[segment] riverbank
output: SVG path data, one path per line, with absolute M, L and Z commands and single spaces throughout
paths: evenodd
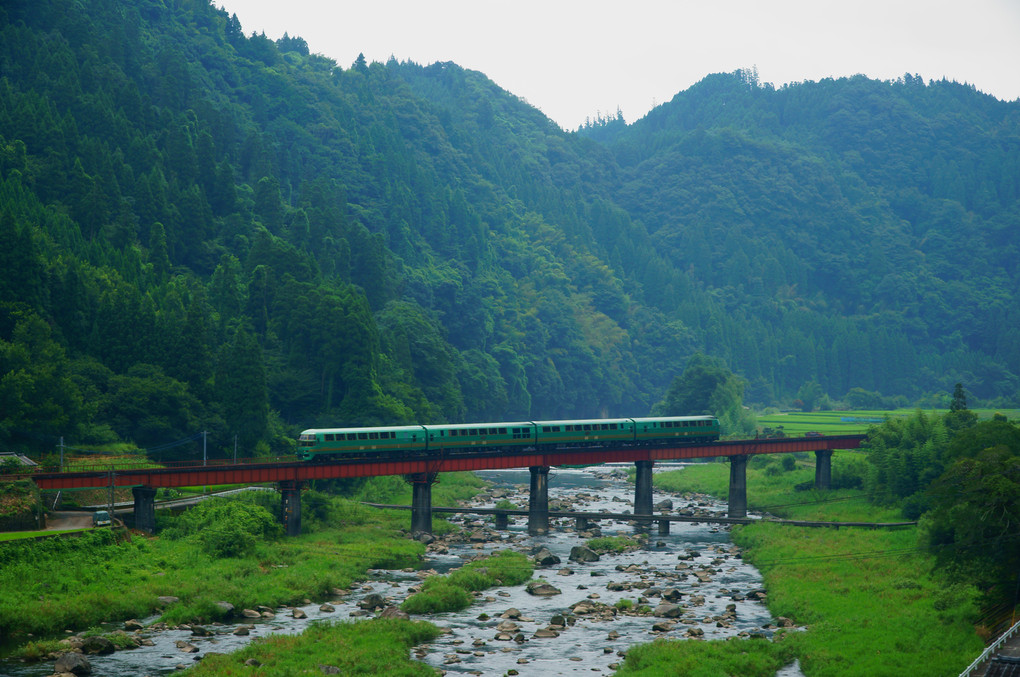
M 57 638 L 104 624 L 159 615 L 166 624 L 203 623 L 224 619 L 228 606 L 237 609 L 291 605 L 308 600 L 322 600 L 364 578 L 370 569 L 397 569 L 418 567 L 426 548 L 407 537 L 407 515 L 365 508 L 355 501 L 336 498 L 315 492 L 304 492 L 302 518 L 308 532 L 297 537 L 253 540 L 250 551 L 236 557 L 233 546 L 247 538 L 243 532 L 204 533 L 188 538 L 150 537 L 111 530 L 96 530 L 72 539 L 46 539 L 5 543 L 0 548 L 0 636 L 3 642 L 3 654 L 37 658 L 58 650 Z M 450 502 L 476 494 L 485 483 L 470 475 L 450 474 L 436 493 Z M 382 478 L 361 488 L 360 492 L 396 502 L 409 501 L 410 489 L 397 478 Z M 275 503 L 278 510 L 279 497 L 270 495 L 251 500 Z M 218 549 L 209 547 L 211 535 L 222 539 Z M 436 527 L 442 532 L 445 522 L 436 519 Z M 223 547 L 234 556 L 222 556 Z
M 790 618 L 805 630 L 787 634 L 779 643 L 787 645 L 787 654 L 798 658 L 806 677 L 864 677 L 889 676 L 938 677 L 959 673 L 984 647 L 974 625 L 977 616 L 976 591 L 930 574 L 934 560 L 918 546 L 917 527 L 893 530 L 825 529 L 784 526 L 766 522 L 732 529 L 732 540 L 744 549 L 744 559 L 760 569 L 768 592 L 767 605 L 773 616 Z M 748 507 L 786 518 L 831 521 L 901 521 L 899 513 L 869 505 L 858 490 L 796 491 L 796 486 L 811 486 L 814 465 L 801 461 L 790 470 L 778 471 L 774 465 L 748 469 Z M 697 654 L 703 675 L 749 674 L 724 667 L 734 650 L 723 647 L 721 656 L 713 657 L 710 650 L 678 642 L 655 643 L 630 652 L 619 676 L 668 674 L 664 667 Z M 705 463 L 655 475 L 655 487 L 675 491 L 705 492 L 725 499 L 729 464 Z M 856 463 L 853 452 L 836 452 L 835 465 Z

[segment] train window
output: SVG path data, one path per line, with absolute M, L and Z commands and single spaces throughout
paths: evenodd
M 591 431 L 592 427 L 591 424 L 584 424 L 583 427 L 584 431 Z
M 498 433 L 503 435 L 507 434 L 507 428 L 499 428 L 498 431 Z
M 618 428 L 618 424 L 614 423 L 610 423 L 609 426 L 611 430 L 617 430 Z
M 325 436 L 325 440 L 328 441 L 334 441 L 334 434 L 326 434 Z
M 453 429 L 449 431 L 450 436 L 456 436 L 458 435 L 458 431 L 455 429 Z
M 379 433 L 377 432 L 370 432 L 369 435 L 369 439 L 379 439 Z
M 601 424 L 601 429 L 604 430 L 609 430 L 609 424 Z
M 479 433 L 478 429 L 469 429 L 469 435 L 475 436 L 479 435 Z
M 367 433 L 358 433 L 358 439 L 360 440 L 364 440 L 368 438 L 368 437 Z

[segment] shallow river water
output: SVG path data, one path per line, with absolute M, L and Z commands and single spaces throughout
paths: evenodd
M 611 674 L 629 647 L 661 637 L 682 639 L 692 631 L 710 640 L 757 633 L 770 636 L 773 620 L 763 604 L 747 594 L 762 588 L 759 572 L 739 558 L 726 529 L 706 523 L 672 523 L 670 535 L 659 535 L 653 526 L 643 548 L 619 555 L 604 555 L 595 563 L 568 562 L 571 547 L 585 543 L 569 519 L 553 519 L 549 536 L 528 537 L 526 518 L 513 519 L 508 530 L 496 532 L 490 519 L 468 516 L 452 517 L 474 531 L 485 530 L 488 541 L 447 544 L 445 553 L 430 552 L 424 566 L 443 573 L 478 555 L 507 548 L 528 552 L 542 545 L 561 558 L 561 563 L 534 573 L 562 591 L 552 597 L 535 597 L 520 586 L 485 590 L 470 609 L 427 618 L 448 630 L 437 641 L 415 650 L 414 656 L 450 674 L 504 675 L 514 669 L 519 675 L 548 677 L 572 675 Z M 290 609 L 278 609 L 274 619 L 255 621 L 249 637 L 230 634 L 239 623 L 210 628 L 217 634 L 208 638 L 194 637 L 189 629 L 146 633 L 154 645 L 102 656 L 90 656 L 94 675 L 105 677 L 161 675 L 192 663 L 208 652 L 226 653 L 241 648 L 254 637 L 302 631 L 307 624 L 321 619 L 340 620 L 364 614 L 356 605 L 366 594 L 377 593 L 398 605 L 421 580 L 417 573 L 374 571 L 369 579 L 341 599 L 331 601 L 335 611 L 322 611 L 319 602 L 301 607 L 308 619 L 292 619 Z M 626 467 L 603 466 L 584 469 L 553 469 L 549 476 L 549 501 L 568 501 L 572 510 L 619 513 L 632 510 L 633 486 L 621 478 Z M 592 614 L 570 614 L 572 606 L 585 600 L 612 606 L 623 599 L 655 608 L 660 602 L 657 591 L 676 587 L 682 594 L 683 613 L 669 632 L 653 631 L 653 624 L 666 619 L 618 614 L 609 619 Z M 527 470 L 479 472 L 519 507 L 527 507 Z M 25 664 L 1 662 L 0 675 L 38 677 L 53 674 L 53 663 Z M 726 505 L 700 498 L 689 500 L 656 492 L 655 502 L 672 499 L 674 511 L 698 503 L 698 509 L 725 514 Z M 596 523 L 603 536 L 635 534 L 634 525 L 605 520 Z M 496 639 L 505 613 L 512 608 L 520 612 L 511 635 L 522 641 Z M 548 628 L 558 614 L 569 620 L 555 637 L 535 637 L 536 631 Z M 177 642 L 186 642 L 198 648 L 197 654 L 184 653 Z M 794 665 L 780 673 L 784 677 L 800 677 L 800 671 Z M 494 499 L 478 507 L 492 506 Z

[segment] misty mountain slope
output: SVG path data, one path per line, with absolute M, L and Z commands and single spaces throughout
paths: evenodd
M 316 425 L 642 415 L 659 401 L 690 355 L 699 350 L 721 357 L 748 381 L 747 400 L 765 404 L 789 402 L 807 385 L 840 399 L 853 388 L 909 402 L 963 381 L 978 398 L 1011 398 L 1017 393 L 1017 108 L 951 83 L 831 81 L 772 90 L 739 74 L 713 75 L 628 127 L 618 120 L 594 133 L 566 134 L 535 109 L 480 74 L 452 64 L 354 63 L 348 67 L 311 53 L 303 39 L 245 35 L 237 19 L 205 2 L 21 0 L 0 7 L 0 370 L 0 394 L 9 405 L 0 440 L 11 447 L 50 447 L 59 433 L 86 444 L 127 439 L 147 446 L 209 429 L 218 448 L 230 447 L 236 433 L 248 449 L 285 448 L 296 429 Z

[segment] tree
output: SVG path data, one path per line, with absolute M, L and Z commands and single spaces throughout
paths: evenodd
M 951 431 L 959 431 L 974 426 L 977 421 L 977 415 L 968 409 L 966 396 L 963 387 L 961 383 L 956 383 L 950 405 L 950 410 L 945 416 L 946 427 Z
M 80 421 L 82 402 L 80 390 L 70 377 L 69 363 L 63 348 L 52 339 L 50 327 L 32 312 L 17 320 L 11 340 L 0 339 L 0 441 L 3 445 L 18 444 L 37 449 L 44 444 L 48 446 L 57 435 L 74 433 Z
M 719 418 L 725 432 L 752 432 L 755 426 L 753 419 L 744 409 L 742 399 L 746 382 L 728 369 L 721 360 L 697 352 L 690 359 L 682 375 L 675 378 L 665 397 L 653 410 L 660 415 L 714 415 Z
M 359 53 L 352 67 L 357 71 L 361 73 L 368 74 L 368 68 L 366 59 L 363 53 Z
M 929 488 L 928 493 L 932 507 L 923 524 L 928 547 L 935 555 L 938 566 L 950 572 L 977 580 L 993 599 L 1012 598 L 1020 565 L 1020 531 L 1015 527 L 1020 521 L 1020 432 L 1012 424 L 1000 422 L 984 422 L 975 428 L 984 428 L 961 443 L 968 453 L 983 446 L 975 455 L 959 458 Z
M 268 429 L 269 407 L 267 380 L 261 348 L 251 331 L 242 326 L 235 334 L 231 343 L 222 347 L 217 364 L 215 379 L 215 395 L 221 406 L 228 433 L 236 434 L 241 449 L 252 450 L 257 442 L 265 438 Z

